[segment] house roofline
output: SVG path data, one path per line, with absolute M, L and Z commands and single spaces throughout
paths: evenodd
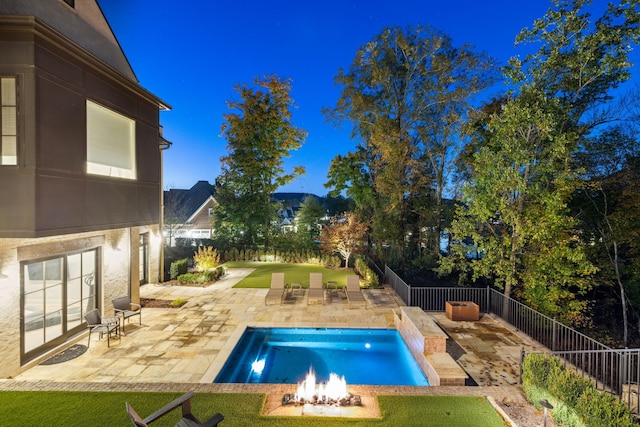
M 188 223 L 198 215 L 204 208 L 208 203 L 209 201 L 213 201 L 214 204 L 218 204 L 214 197 L 215 196 L 211 195 L 201 204 L 199 208 L 195 210 L 193 214 L 188 218 L 187 217 L 186 223 Z

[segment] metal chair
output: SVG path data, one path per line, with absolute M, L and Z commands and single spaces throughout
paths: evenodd
M 141 326 L 141 308 L 142 308 L 140 304 L 132 303 L 129 296 L 123 296 L 112 300 L 113 305 L 116 316 L 122 316 L 122 334 L 126 336 L 124 328 L 125 324 L 125 320 L 129 319 L 130 317 L 137 316 L 139 317 L 139 323 Z

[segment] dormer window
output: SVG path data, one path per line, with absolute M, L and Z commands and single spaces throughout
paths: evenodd
M 114 111 L 88 100 L 87 105 L 87 173 L 92 174 L 131 179 L 136 179 L 135 138 L 135 121 L 128 118 Z

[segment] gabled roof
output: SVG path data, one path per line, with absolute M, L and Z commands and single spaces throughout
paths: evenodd
M 0 15 L 32 16 L 45 23 L 109 65 L 133 82 L 138 83 L 138 80 L 121 47 L 96 0 L 75 0 L 73 8 L 63 1 L 44 0 L 1 0 L 0 5 Z
M 209 201 L 215 195 L 215 187 L 207 181 L 199 181 L 188 190 L 182 189 L 171 189 L 168 191 L 164 191 L 164 202 L 165 208 L 172 207 L 177 211 L 174 213 L 179 221 L 183 223 L 187 223 L 189 219 L 193 218 Z

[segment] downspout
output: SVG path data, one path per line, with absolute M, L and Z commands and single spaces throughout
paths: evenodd
M 162 283 L 164 280 L 164 272 L 165 268 L 164 263 L 164 207 L 163 172 L 163 152 L 171 147 L 172 143 L 163 137 L 163 127 L 159 126 L 159 139 L 160 161 L 160 187 L 159 202 L 160 200 L 159 221 L 160 244 L 159 253 L 159 262 L 158 283 Z

